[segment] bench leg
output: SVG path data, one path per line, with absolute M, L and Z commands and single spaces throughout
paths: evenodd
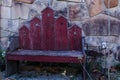
M 6 77 L 7 77 L 13 74 L 18 72 L 19 70 L 19 61 L 15 61 L 7 60 L 6 63 Z
M 83 80 L 86 80 L 86 72 L 84 68 L 83 68 L 82 68 Z M 82 63 L 83 67 L 85 67 L 85 66 L 84 62 L 83 65 Z

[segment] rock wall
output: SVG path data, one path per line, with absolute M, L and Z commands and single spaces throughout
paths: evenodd
M 47 6 L 49 6 L 53 8 L 56 12 L 55 11 L 55 16 L 57 17 L 61 15 L 62 15 L 68 19 L 70 23 L 68 24 L 71 25 L 76 24 L 80 26 L 83 30 L 83 36 L 85 36 L 86 43 L 90 46 L 101 46 L 101 43 L 106 41 L 110 49 L 117 50 L 117 47 L 120 46 L 120 9 L 120 5 L 115 3 L 113 8 L 108 9 L 107 7 L 106 9 L 106 5 L 103 0 L 68 0 L 68 2 L 59 0 L 60 1 L 54 0 L 35 0 L 34 3 L 30 4 L 17 2 L 14 2 L 14 0 L 1 0 L 1 7 L 0 5 L 1 13 L 1 18 L 0 16 L 1 23 L 1 45 L 2 49 L 6 49 L 9 45 L 9 37 L 13 35 L 18 35 L 18 30 L 23 22 L 31 20 L 34 16 L 39 15 L 41 15 L 41 11 Z M 117 1 L 119 0 L 115 0 Z

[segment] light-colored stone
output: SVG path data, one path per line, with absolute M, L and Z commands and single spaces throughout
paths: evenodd
M 11 17 L 11 8 L 9 7 L 3 7 L 2 5 L 1 10 L 1 18 L 5 18 L 10 19 Z
M 13 3 L 13 5 L 11 9 L 12 13 L 12 17 L 10 18 L 15 19 L 21 18 L 24 19 L 28 19 L 28 16 L 30 9 L 31 4 L 21 3 Z
M 7 37 L 3 37 L 2 39 L 1 37 L 1 47 L 4 51 L 5 50 L 9 47 L 9 39 Z
M 21 25 L 25 22 L 27 21 L 24 19 L 19 19 L 19 24 L 21 28 Z
M 22 3 L 22 5 L 20 7 L 20 18 L 24 19 L 28 19 L 28 15 L 30 8 L 31 4 Z
M 119 16 L 120 12 L 120 6 L 118 6 L 113 8 L 107 9 L 104 11 L 102 12 L 105 14 L 116 18 L 120 19 L 120 14 Z
M 108 8 L 112 8 L 118 6 L 118 0 L 104 0 L 105 6 Z M 109 4 L 109 5 L 108 6 L 108 4 Z
M 118 46 L 119 41 L 118 43 L 119 38 L 115 36 L 87 36 L 85 39 L 85 41 L 88 45 L 93 46 L 101 46 L 102 42 L 106 42 L 108 47 L 108 48 L 112 49 L 117 46 Z
M 30 9 L 35 10 L 33 11 L 37 11 L 37 14 L 38 12 L 41 16 L 41 11 L 43 11 L 47 6 L 51 6 L 52 5 L 52 1 L 54 0 L 35 0 L 33 4 L 31 5 Z M 51 2 L 51 3 L 50 4 L 50 2 Z
M 86 0 L 86 4 L 87 3 L 90 15 L 90 16 L 94 16 L 98 14 L 104 10 L 105 10 L 105 8 L 103 0 Z
M 67 2 L 62 1 L 58 1 L 54 0 L 52 7 L 55 11 L 55 16 L 58 16 L 63 15 L 64 17 L 68 17 L 68 16 L 67 12 L 68 14 L 67 6 Z
M 18 32 L 19 24 L 19 20 L 15 20 L 7 19 L 1 19 L 1 27 L 2 31 L 1 29 L 2 33 L 1 32 L 2 36 L 8 36 L 10 33 L 15 34 L 15 32 Z
M 83 29 L 87 36 L 93 35 L 95 36 L 99 36 L 102 35 L 100 36 L 108 35 L 110 32 L 110 35 L 120 35 L 120 31 L 119 33 L 120 29 L 119 27 L 120 23 L 120 20 L 116 18 L 106 15 L 102 14 L 100 14 L 96 16 L 89 19 L 90 20 L 85 21 L 85 23 L 83 23 Z M 109 23 L 110 21 L 110 26 L 108 25 Z
M 19 4 L 13 3 L 12 8 L 11 6 L 12 15 L 11 19 L 16 19 L 20 18 L 21 14 L 20 16 L 21 13 L 20 10 L 21 12 L 20 8 L 21 4 Z
M 120 47 L 120 34 L 119 37 L 117 41 L 118 41 Z
M 13 32 L 18 32 L 19 24 L 19 19 L 15 20 L 12 20 L 11 22 L 11 26 L 9 30 Z
M 1 0 L 2 2 L 2 6 L 8 6 L 8 7 L 12 6 L 12 1 L 14 0 Z
M 48 4 L 47 0 L 37 0 L 31 5 L 30 9 L 37 11 L 40 15 L 42 13 L 40 12 L 44 9 L 45 9 Z
M 30 20 L 34 18 L 34 17 L 38 15 L 38 12 L 36 10 L 32 9 L 29 11 L 28 18 L 28 20 Z
M 7 37 L 11 34 L 10 33 L 9 30 L 1 30 L 1 36 L 2 38 Z
M 1 19 L 1 28 L 4 29 L 4 30 L 9 28 L 8 23 L 9 19 Z
M 69 11 L 68 15 L 69 13 L 69 19 L 72 21 L 82 21 L 86 19 L 86 18 L 90 18 L 89 17 L 87 6 L 85 3 L 68 3 Z M 79 7 L 78 8 L 78 6 L 79 6 Z

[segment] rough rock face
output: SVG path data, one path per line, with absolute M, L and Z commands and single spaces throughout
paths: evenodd
M 120 31 L 119 33 L 120 29 L 119 27 L 120 25 L 120 20 L 117 19 L 113 17 L 107 16 L 109 15 L 100 14 L 96 16 L 92 18 L 91 18 L 84 23 L 83 25 L 83 29 L 87 36 L 92 36 L 90 35 L 99 36 L 99 35 L 102 36 L 109 35 L 109 31 L 110 31 L 110 35 L 120 35 Z M 109 23 L 109 19 L 110 21 L 110 26 L 108 25 Z
M 120 6 L 119 6 L 109 9 L 103 11 L 103 14 L 109 15 L 116 18 L 120 19 Z
M 81 21 L 86 19 L 89 18 L 89 13 L 88 15 L 87 7 L 85 3 L 80 3 L 82 4 L 78 3 L 68 3 L 69 12 L 69 16 L 68 16 L 71 21 Z M 79 7 L 78 8 L 78 6 L 79 6 Z
M 108 43 L 106 44 L 110 46 L 107 47 L 111 48 L 115 48 L 113 47 L 116 46 L 120 44 L 120 43 L 118 42 L 117 41 L 119 37 L 113 36 L 106 36 L 108 37 L 104 36 L 87 36 L 85 39 L 86 43 L 88 43 L 88 45 L 93 46 L 101 46 L 102 42 L 106 41 Z M 119 43 L 119 44 L 115 44 L 117 43 Z
M 67 2 L 62 1 L 58 2 L 59 1 L 54 0 L 52 4 L 52 6 L 55 11 L 55 16 L 59 16 L 62 15 L 67 18 L 68 17 L 67 12 L 68 14 L 67 6 Z
M 87 3 L 90 15 L 90 16 L 94 16 L 98 14 L 104 10 L 105 10 L 105 8 L 104 4 L 102 0 L 86 0 L 86 4 Z
M 118 0 L 104 0 L 105 6 L 108 8 L 112 8 L 118 6 Z M 108 5 L 109 4 L 111 5 Z
M 1 43 L 4 48 L 5 48 L 9 45 L 7 44 L 9 41 L 9 36 L 13 35 L 18 33 L 18 30 L 23 22 L 27 20 L 27 21 L 31 20 L 34 16 L 39 15 L 41 15 L 41 11 L 47 7 L 45 6 L 49 6 L 55 10 L 55 16 L 57 17 L 61 15 L 62 15 L 68 19 L 70 23 L 69 22 L 69 26 L 71 26 L 74 24 L 80 25 L 83 30 L 83 37 L 84 35 L 86 39 L 86 43 L 91 44 L 89 45 L 97 46 L 101 44 L 101 41 L 105 41 L 109 43 L 110 47 L 114 47 L 115 48 L 120 45 L 120 10 L 119 3 L 117 7 L 117 4 L 119 0 L 111 0 L 110 5 L 112 8 L 108 9 L 106 7 L 107 3 L 106 2 L 107 1 L 109 0 L 105 0 L 105 5 L 104 3 L 104 0 L 62 0 L 35 0 L 34 3 L 30 4 L 22 3 L 15 3 L 14 0 L 1 0 L 0 2 L 2 3 L 1 10 L 1 32 Z M 51 2 L 48 2 L 49 1 Z

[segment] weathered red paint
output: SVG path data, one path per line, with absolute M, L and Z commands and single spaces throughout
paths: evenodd
M 43 46 L 43 50 L 54 50 L 54 10 L 52 10 L 52 9 L 48 7 L 42 11 L 42 18 L 43 32 L 42 40 Z
M 20 43 L 20 47 L 23 49 L 29 49 L 30 47 L 29 42 L 30 44 L 29 40 L 30 42 L 29 35 L 29 29 L 24 25 L 19 29 L 19 33 Z
M 60 16 L 60 17 L 56 19 L 55 24 L 55 50 L 68 50 L 68 41 L 67 28 L 68 26 L 67 19 L 66 19 L 62 16 Z
M 10 59 L 17 60 L 22 60 L 35 61 L 52 62 L 78 62 L 79 60 L 75 57 L 71 57 L 70 55 L 66 57 L 66 56 L 52 56 L 52 54 L 49 55 L 51 56 L 46 56 L 45 53 L 41 53 L 45 55 L 36 55 L 35 56 L 36 52 L 34 53 L 31 52 L 36 50 L 49 51 L 47 50 L 56 51 L 54 50 L 58 51 L 75 50 L 82 50 L 82 35 L 81 28 L 80 28 L 76 25 L 75 25 L 68 29 L 68 24 L 67 19 L 62 16 L 58 17 L 55 21 L 54 15 L 54 11 L 51 8 L 47 7 L 46 9 L 42 11 L 42 20 L 41 20 L 37 17 L 33 18 L 30 22 L 29 30 L 26 26 L 21 27 L 19 31 L 20 41 L 21 48 L 26 49 L 32 49 L 32 51 L 26 53 L 30 53 L 35 55 L 34 56 L 31 55 L 21 56 L 23 53 L 20 55 L 15 54 L 11 56 L 11 54 L 8 58 L 10 61 Z M 62 55 L 63 53 L 59 53 Z M 74 52 L 71 53 L 75 54 Z M 55 53 L 58 54 L 58 53 L 59 52 Z M 64 54 L 66 55 L 66 53 L 64 53 Z M 14 53 L 13 51 L 12 53 Z M 48 51 L 47 53 L 49 53 Z
M 36 49 L 39 50 L 41 49 L 41 20 L 38 18 L 36 17 L 32 19 L 30 23 L 30 42 L 31 40 L 30 45 L 31 49 L 36 50 Z
M 77 25 L 73 25 L 69 30 L 69 49 L 72 50 L 82 50 L 82 36 L 81 27 L 80 29 Z
M 6 56 L 7 60 L 14 60 L 25 61 L 29 61 L 42 62 L 56 62 L 69 63 L 67 62 L 72 63 L 80 63 L 80 62 L 84 63 L 84 57 L 80 60 L 76 57 L 64 57 L 60 56 L 62 57 L 58 56 L 38 56 L 24 55 L 8 55 Z
M 80 63 L 80 62 L 84 63 L 85 59 L 84 56 L 81 51 L 82 51 L 82 37 L 81 28 L 80 28 L 76 25 L 72 26 L 69 30 L 68 28 L 68 24 L 67 19 L 61 16 L 55 20 L 54 16 L 54 12 L 51 8 L 47 7 L 46 9 L 42 11 L 42 20 L 41 20 L 37 17 L 33 18 L 30 22 L 30 25 L 26 27 L 25 25 L 20 28 L 19 30 L 20 46 L 23 49 L 11 52 L 8 52 L 6 56 L 7 64 L 8 65 L 12 65 L 12 64 L 15 60 L 15 65 L 9 67 L 9 66 L 6 67 L 7 72 L 5 72 L 9 75 L 13 73 L 12 72 L 13 68 L 17 65 L 16 62 L 17 61 L 24 61 L 47 62 L 72 63 Z M 13 60 L 13 62 L 12 63 L 9 61 Z M 78 51 L 73 51 L 75 50 L 80 50 Z

